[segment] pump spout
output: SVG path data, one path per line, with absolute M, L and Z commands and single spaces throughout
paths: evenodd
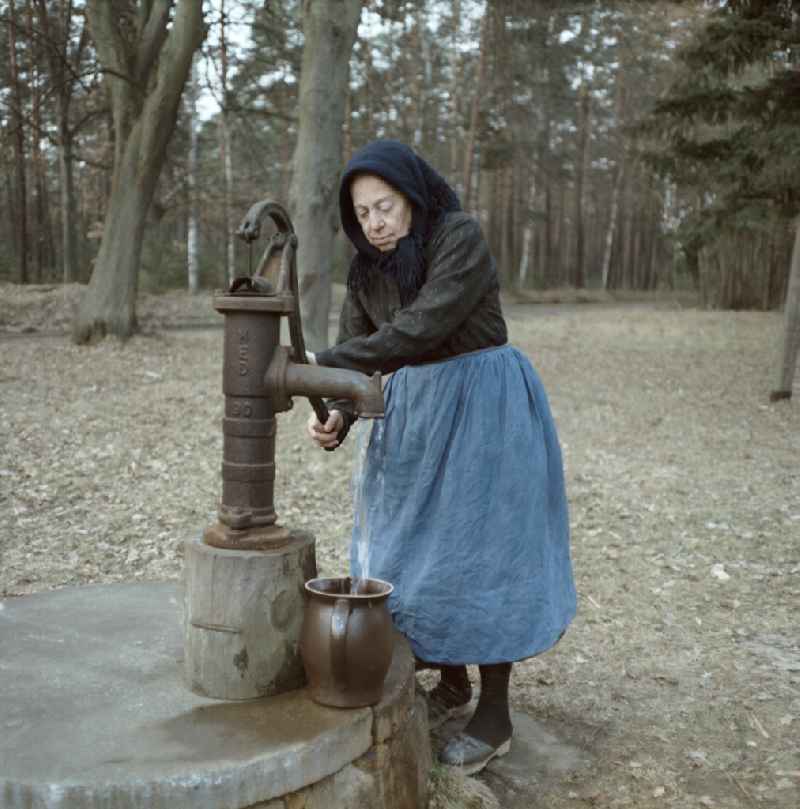
M 355 413 L 363 418 L 382 418 L 384 414 L 384 403 L 380 374 L 376 372 L 371 377 L 356 371 L 291 362 L 287 348 L 280 346 L 276 350 L 265 377 L 265 385 L 272 395 L 276 410 L 288 409 L 291 405 L 291 397 L 299 395 L 347 399 L 353 401 Z
M 285 379 L 286 391 L 289 396 L 300 395 L 348 399 L 353 401 L 355 413 L 364 418 L 382 418 L 384 414 L 384 404 L 380 374 L 376 373 L 369 377 L 364 374 L 346 369 L 333 368 L 288 362 Z

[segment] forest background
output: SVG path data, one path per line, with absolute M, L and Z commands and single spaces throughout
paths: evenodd
M 778 0 L 660 3 L 521 0 L 213 0 L 0 0 L 0 512 L 0 597 L 9 598 L 77 584 L 179 579 L 185 534 L 214 520 L 219 492 L 221 339 L 209 292 L 250 269 L 250 250 L 232 236 L 251 203 L 269 196 L 289 205 L 301 236 L 304 323 L 315 340 L 326 340 L 331 281 L 341 297 L 350 249 L 335 228 L 335 177 L 352 149 L 377 136 L 406 140 L 448 177 L 483 226 L 501 270 L 504 312 L 513 342 L 533 358 L 551 397 L 564 453 L 580 614 L 555 654 L 515 665 L 513 706 L 587 753 L 589 767 L 539 781 L 513 806 L 749 809 L 800 806 L 800 651 L 797 641 L 800 414 L 792 401 L 768 405 L 765 392 L 790 397 L 800 330 L 800 264 L 795 239 L 800 165 L 800 3 Z M 321 571 L 345 572 L 352 515 L 346 492 L 356 453 L 354 440 L 330 455 L 313 451 L 303 433 L 307 407 L 282 415 L 278 433 L 276 502 L 281 520 L 315 534 Z M 455 806 L 449 781 L 434 793 L 433 807 Z M 607 301 L 609 306 L 531 306 L 554 300 Z M 168 329 L 199 323 L 218 329 Z M 504 783 L 485 779 L 501 798 Z
M 320 201 L 298 179 L 314 159 L 298 138 L 305 114 L 313 152 L 335 153 L 337 170 L 353 149 L 375 137 L 394 137 L 409 143 L 447 176 L 484 227 L 508 291 L 562 288 L 621 290 L 690 289 L 705 308 L 774 309 L 786 300 L 795 214 L 800 129 L 796 110 L 798 25 L 795 2 L 552 2 L 545 0 L 345 0 L 333 3 L 293 0 L 215 0 L 211 2 L 4 0 L 0 4 L 0 38 L 9 57 L 0 63 L 1 132 L 0 280 L 28 283 L 89 282 L 93 272 L 112 278 L 93 298 L 124 298 L 122 318 L 96 303 L 74 335 L 79 340 L 135 330 L 135 292 L 223 287 L 253 260 L 233 233 L 250 204 L 267 196 L 289 204 L 297 217 Z M 345 279 L 350 249 L 339 233 L 333 248 L 313 257 L 316 267 L 300 266 L 309 300 L 320 295 L 322 314 L 308 318 L 312 345 L 326 342 L 326 328 L 330 281 Z M 325 59 L 325 39 L 334 42 L 327 58 L 343 61 L 346 80 L 335 86 L 310 88 L 311 109 L 304 112 L 300 97 L 302 60 Z M 147 119 L 146 102 L 167 84 L 157 71 L 175 58 L 182 43 L 182 63 L 172 69 L 175 124 Z M 329 224 L 330 188 L 308 223 L 307 254 Z M 332 136 L 314 126 L 322 96 L 344 123 Z M 114 188 L 122 188 L 128 207 L 138 192 L 141 225 L 115 211 Z M 129 146 L 133 120 L 146 133 L 135 162 L 123 165 L 123 146 Z

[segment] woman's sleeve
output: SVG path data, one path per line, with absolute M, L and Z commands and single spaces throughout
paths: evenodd
M 317 355 L 319 365 L 354 369 L 367 373 L 380 372 L 389 373 L 433 351 L 458 328 L 496 280 L 496 268 L 479 225 L 471 216 L 463 215 L 455 221 L 449 223 L 435 236 L 427 280 L 412 303 L 397 312 L 393 319 L 371 332 L 350 336 L 335 346 Z
M 340 314 L 337 341 L 337 345 L 358 337 L 367 335 L 374 331 L 373 324 L 355 295 L 348 290 Z M 357 417 L 354 411 L 354 403 L 347 399 L 329 399 L 325 401 L 329 410 L 337 410 L 342 413 L 344 425 L 337 435 L 340 444 L 344 440 Z M 326 363 L 319 363 L 319 354 L 317 354 L 317 362 L 321 365 Z

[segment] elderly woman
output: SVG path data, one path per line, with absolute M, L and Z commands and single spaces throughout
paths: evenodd
M 349 273 L 337 344 L 311 358 L 320 365 L 393 375 L 385 386 L 385 420 L 376 423 L 370 435 L 353 536 L 352 573 L 386 579 L 395 585 L 389 606 L 396 626 L 409 640 L 420 666 L 441 669 L 441 681 L 428 695 L 431 726 L 467 711 L 472 694 L 466 665 L 479 666 L 481 685 L 477 707 L 463 732 L 448 741 L 439 759 L 473 773 L 509 749 L 512 730 L 507 696 L 512 663 L 546 651 L 558 641 L 575 614 L 576 600 L 570 561 L 568 517 L 559 444 L 543 386 L 527 358 L 507 342 L 495 263 L 476 220 L 461 211 L 457 196 L 441 176 L 409 148 L 397 141 L 375 141 L 355 153 L 345 169 L 340 188 L 340 211 L 344 230 L 356 249 Z M 341 443 L 355 419 L 349 402 L 334 402 L 326 425 L 311 417 L 307 428 L 318 445 L 331 449 Z M 362 538 L 370 541 L 366 558 L 356 550 Z

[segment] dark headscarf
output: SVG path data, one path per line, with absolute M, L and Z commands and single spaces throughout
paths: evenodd
M 394 140 L 376 140 L 355 152 L 346 167 L 341 181 L 339 198 L 341 219 L 345 232 L 357 250 L 352 261 L 347 281 L 348 288 L 352 291 L 366 290 L 375 271 L 384 272 L 397 282 L 402 306 L 413 301 L 426 278 L 427 270 L 424 247 L 441 217 L 447 212 L 461 210 L 459 200 L 451 187 L 430 165 L 402 143 Z M 384 253 L 369 243 L 357 219 L 352 202 L 350 187 L 352 180 L 360 174 L 377 175 L 407 198 L 412 206 L 412 220 L 409 234 L 398 241 L 394 250 Z

